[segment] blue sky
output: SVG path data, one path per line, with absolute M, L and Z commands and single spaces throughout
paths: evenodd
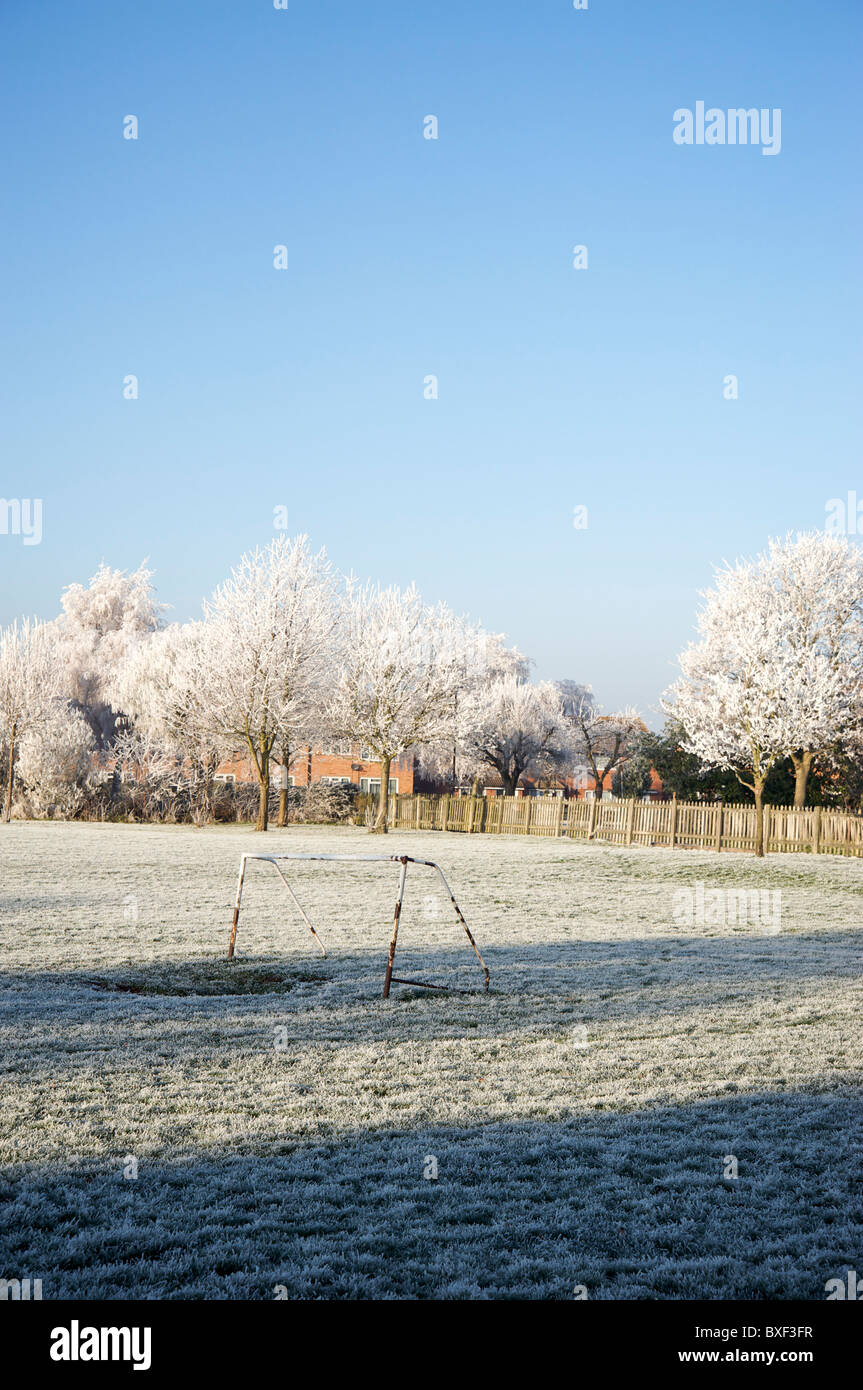
M 826 500 L 863 486 L 859 457 L 860 303 L 859 73 L 863 11 L 856 1 L 700 4 L 591 0 L 585 12 L 562 0 L 415 3 L 293 0 L 280 12 L 267 0 L 72 5 L 7 0 L 0 10 L 4 329 L 0 351 L 0 497 L 43 499 L 42 544 L 0 534 L 0 623 L 24 612 L 54 616 L 64 584 L 88 578 L 100 561 L 129 569 L 148 556 L 173 617 L 190 617 L 244 550 L 271 539 L 276 506 L 344 569 L 420 589 L 506 633 L 536 660 L 536 675 L 589 681 L 604 705 L 656 706 L 715 563 L 760 549 L 770 534 L 824 525 Z M 706 106 L 782 108 L 782 153 L 767 158 L 758 146 L 676 146 L 673 111 Z M 588 246 L 588 270 L 573 269 L 573 245 Z M 288 270 L 273 269 L 274 245 L 288 245 Z M 723 399 L 725 375 L 739 377 L 739 400 Z M 123 117 L 138 116 L 139 139 L 123 139 Z M 122 398 L 127 374 L 139 377 L 139 399 Z M 575 505 L 588 506 L 587 530 L 572 527 Z M 438 117 L 438 140 L 423 139 L 425 116 Z M 423 398 L 426 375 L 438 376 L 439 399 Z

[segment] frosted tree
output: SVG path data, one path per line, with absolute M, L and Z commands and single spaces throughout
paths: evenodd
M 506 674 L 481 684 L 467 693 L 461 705 L 459 717 L 459 745 L 466 757 L 499 774 L 505 795 L 514 795 L 520 779 L 527 770 L 543 773 L 563 756 L 568 741 L 559 691 L 549 682 L 531 684 L 516 674 Z
M 772 660 L 781 666 L 784 683 L 782 692 L 783 718 L 788 723 L 791 741 L 787 750 L 795 771 L 795 806 L 804 807 L 809 776 L 815 756 L 860 737 L 863 678 L 863 555 L 844 538 L 814 531 L 769 541 L 768 551 L 745 570 L 745 583 L 751 594 L 753 619 L 775 614 L 781 631 L 780 645 L 772 652 Z
M 637 711 L 630 708 L 605 714 L 596 704 L 590 687 L 571 680 L 565 680 L 557 684 L 569 733 L 570 755 L 588 766 L 594 779 L 596 799 L 602 799 L 605 781 L 626 761 L 646 729 Z
M 155 601 L 152 583 L 152 572 L 143 565 L 131 573 L 112 569 L 102 563 L 86 587 L 75 582 L 64 590 L 61 601 L 63 611 L 56 624 L 63 659 L 67 667 L 68 697 L 83 710 L 100 740 L 107 741 L 113 736 L 115 719 L 107 692 L 121 667 L 138 644 L 159 628 L 164 607 Z
M 23 620 L 12 624 L 0 633 L 0 745 L 4 751 L 6 766 L 6 783 L 4 799 L 4 820 L 10 821 L 17 758 L 22 741 L 32 736 L 49 721 L 56 703 L 63 696 L 63 674 L 58 654 L 55 632 L 50 625 L 30 620 Z
M 118 777 L 122 766 L 131 766 L 135 775 L 165 787 L 171 777 L 185 786 L 190 795 L 196 820 L 207 820 L 211 806 L 214 775 L 224 754 L 229 750 L 224 741 L 214 734 L 207 711 L 202 707 L 197 683 L 199 670 L 207 663 L 209 634 L 206 623 L 200 621 L 173 625 L 155 632 L 134 647 L 106 689 L 113 705 L 124 712 L 125 720 L 114 745 Z
M 420 762 L 424 776 L 448 785 L 453 789 L 471 784 L 472 794 L 476 794 L 480 781 L 489 771 L 489 763 L 477 757 L 474 749 L 460 742 L 460 709 L 470 695 L 507 676 L 523 681 L 527 680 L 530 662 L 517 647 L 506 648 L 504 635 L 486 632 L 481 625 L 461 616 L 454 620 L 453 658 L 457 666 L 457 674 L 452 696 L 451 719 L 446 735 L 442 740 L 424 745 L 420 750 Z
M 393 760 L 415 745 L 443 740 L 451 729 L 453 704 L 460 677 L 458 619 L 443 605 L 427 607 L 414 587 L 404 590 L 348 582 L 343 602 L 339 663 L 327 714 L 335 736 L 359 739 L 381 764 L 380 794 L 373 831 L 386 834 L 390 771 Z
M 480 628 L 464 674 L 462 700 L 473 694 L 481 698 L 483 691 L 508 679 L 521 683 L 529 681 L 531 661 L 517 646 L 506 647 L 505 634 L 490 634 Z M 461 727 L 457 709 L 456 714 L 456 740 L 457 764 L 462 781 L 470 780 L 471 795 L 477 795 L 484 779 L 492 769 L 487 758 L 478 756 L 476 746 L 468 739 L 460 740 Z
M 51 705 L 43 721 L 30 725 L 21 738 L 17 769 L 18 779 L 26 794 L 32 810 L 38 815 L 59 814 L 64 817 L 73 816 L 83 805 L 92 771 L 95 739 L 88 723 L 81 713 L 61 698 Z
M 733 771 L 741 784 L 753 792 L 756 809 L 756 855 L 764 854 L 764 788 L 772 766 L 787 753 L 796 732 L 788 721 L 787 682 L 794 679 L 793 661 L 782 641 L 782 620 L 777 607 L 765 601 L 766 591 L 751 565 L 741 565 L 719 572 L 715 589 L 704 595 L 705 604 L 698 616 L 699 641 L 689 646 L 678 659 L 682 673 L 662 705 L 686 730 L 685 750 L 698 756 L 704 764 Z
M 263 548 L 246 555 L 205 606 L 205 638 L 198 644 L 188 682 L 195 693 L 201 725 L 213 741 L 247 749 L 259 783 L 258 831 L 267 831 L 271 765 L 277 742 L 294 744 L 306 729 L 317 726 L 332 672 L 337 615 L 334 575 L 324 552 L 311 553 L 306 535 L 290 539 L 282 535 Z
M 861 557 L 843 538 L 814 533 L 771 542 L 765 555 L 721 569 L 698 617 L 699 640 L 679 658 L 683 678 L 674 685 L 664 706 L 684 727 L 689 740 L 684 746 L 711 765 L 731 770 L 755 796 L 758 854 L 763 853 L 763 807 L 765 782 L 774 763 L 787 756 L 795 766 L 795 805 L 805 804 L 807 778 L 815 755 L 859 738 L 863 681 L 861 650 Z

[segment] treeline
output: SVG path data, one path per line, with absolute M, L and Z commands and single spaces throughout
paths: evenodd
M 670 722 L 660 734 L 649 732 L 636 709 L 600 710 L 589 687 L 575 680 L 533 681 L 525 654 L 443 603 L 427 604 L 414 588 L 382 587 L 336 573 L 323 550 L 313 553 L 305 536 L 279 538 L 242 558 L 194 621 L 168 624 L 145 567 L 129 574 L 102 566 L 87 586 L 72 584 L 62 594 L 60 617 L 50 622 L 17 621 L 0 633 L 0 748 L 5 786 L 4 815 L 127 816 L 204 820 L 249 813 L 247 788 L 226 789 L 216 778 L 221 762 L 242 753 L 256 778 L 255 828 L 266 831 L 272 815 L 342 815 L 335 792 L 289 796 L 286 773 L 305 749 L 340 739 L 358 743 L 382 769 L 375 830 L 385 833 L 391 764 L 411 749 L 425 778 L 452 791 L 477 791 L 490 779 L 511 796 L 520 785 L 571 786 L 591 781 L 599 798 L 607 784 L 620 796 L 640 795 L 649 789 L 651 767 L 679 799 L 754 800 L 759 828 L 765 801 L 802 806 L 808 801 L 855 809 L 863 797 L 863 559 L 845 538 L 813 533 L 770 542 L 767 553 L 719 570 L 697 616 L 698 637 L 679 657 L 680 674 L 662 703 Z
M 409 750 L 418 754 L 426 775 L 467 790 L 493 775 L 510 794 L 522 779 L 589 766 L 600 784 L 625 758 L 630 741 L 643 726 L 635 710 L 601 713 L 588 687 L 572 682 L 533 682 L 525 655 L 444 604 L 427 604 L 414 589 L 385 588 L 336 574 L 323 551 L 312 552 L 305 537 L 280 538 L 245 556 L 204 605 L 202 619 L 167 625 L 146 568 L 128 574 L 102 566 L 88 586 L 70 585 L 62 596 L 62 612 L 54 622 L 17 622 L 0 634 L 0 743 L 5 761 L 5 814 L 126 816 L 204 821 L 247 808 L 247 789 L 227 791 L 216 779 L 222 761 L 244 755 L 257 783 L 256 829 L 266 830 L 274 810 L 282 824 L 290 814 L 340 815 L 336 792 L 290 797 L 284 775 L 307 748 L 340 739 L 359 743 L 382 769 L 376 831 L 386 832 L 390 765 Z M 283 790 L 272 795 L 276 772 Z

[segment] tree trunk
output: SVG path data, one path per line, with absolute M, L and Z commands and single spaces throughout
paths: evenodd
M 282 757 L 281 780 L 277 824 L 280 829 L 287 825 L 289 792 L 288 779 L 288 770 L 290 758 L 289 750 L 285 747 Z
M 268 828 L 268 803 L 270 784 L 270 755 L 271 747 L 262 736 L 259 746 L 258 770 L 259 782 L 259 808 L 255 831 L 266 832 Z
M 209 823 L 212 818 L 214 781 L 213 780 L 217 764 L 211 759 L 206 759 L 201 766 L 201 770 L 203 781 L 203 796 L 200 810 L 203 824 Z
M 4 819 L 7 824 L 11 819 L 11 809 L 14 774 L 15 742 L 15 731 L 13 730 L 10 739 L 8 755 L 8 764 L 7 781 L 4 812 Z
M 799 750 L 790 754 L 795 772 L 794 808 L 805 808 L 808 779 L 814 757 L 814 751 Z
M 600 801 L 603 795 L 603 778 L 595 777 L 595 800 Z
M 756 816 L 755 853 L 757 857 L 764 857 L 764 808 L 763 795 L 764 785 L 763 781 L 755 785 L 754 789 Z
M 503 792 L 505 796 L 514 796 L 516 792 L 517 787 L 520 776 L 520 771 L 513 774 L 505 771 L 501 771 L 501 776 L 503 787 Z
M 387 819 L 388 815 L 388 790 L 391 762 L 391 757 L 381 759 L 381 776 L 377 815 L 371 833 L 388 833 Z
M 471 789 L 471 796 L 475 797 L 479 795 L 479 784 L 480 780 L 478 775 L 473 778 Z
M 261 773 L 259 781 L 259 808 L 255 828 L 255 832 L 266 832 L 268 828 L 269 769 Z

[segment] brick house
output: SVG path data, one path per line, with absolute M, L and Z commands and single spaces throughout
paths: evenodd
M 291 756 L 288 777 L 289 786 L 302 787 L 314 783 L 354 783 L 362 793 L 377 794 L 380 787 L 380 762 L 358 742 L 342 739 L 318 746 L 300 748 Z M 522 777 L 515 795 L 562 795 L 567 798 L 595 799 L 595 779 L 586 764 L 564 778 L 542 778 Z M 449 784 L 422 777 L 415 752 L 408 752 L 392 762 L 390 772 L 390 792 L 394 794 L 410 794 L 416 791 L 438 795 L 449 790 Z M 248 754 L 238 753 L 220 764 L 215 780 L 254 783 L 258 781 Z M 503 787 L 497 774 L 491 772 L 481 780 L 484 796 L 503 795 Z M 658 773 L 651 768 L 651 783 L 647 799 L 663 800 L 663 786 Z M 274 757 L 272 765 L 272 783 L 277 788 L 281 783 L 282 768 Z M 613 772 L 603 780 L 603 797 L 612 800 Z
M 350 740 L 340 740 L 317 746 L 299 748 L 291 757 L 288 772 L 288 785 L 300 788 L 319 781 L 326 784 L 351 783 L 357 785 L 361 793 L 376 794 L 380 789 L 381 764 L 368 749 Z M 255 769 L 248 754 L 240 752 L 220 763 L 215 780 L 257 783 Z M 416 762 L 415 753 L 409 752 L 392 761 L 389 787 L 390 793 L 413 793 Z M 272 782 L 278 787 L 281 783 L 282 769 L 274 757 L 272 764 Z
M 570 787 L 566 795 L 579 799 L 595 800 L 596 780 L 588 768 L 578 770 L 573 778 L 567 779 Z M 655 768 L 650 767 L 650 786 L 648 792 L 641 799 L 652 800 L 663 800 L 663 785 L 660 777 Z M 607 774 L 603 780 L 603 798 L 614 799 L 613 782 L 617 769 L 613 773 Z

